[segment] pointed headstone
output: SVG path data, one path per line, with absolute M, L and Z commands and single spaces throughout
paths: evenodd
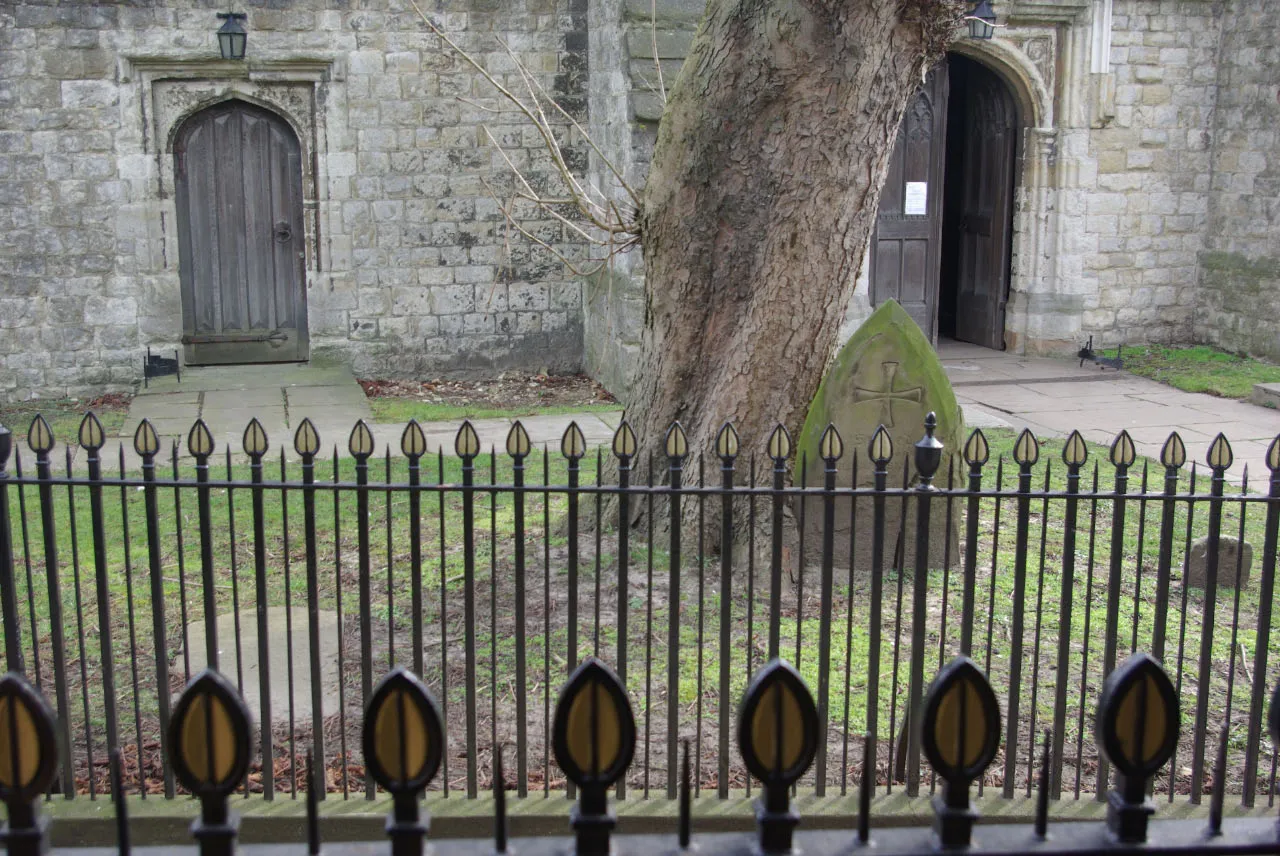
M 933 411 L 939 421 L 934 435 L 944 444 L 942 461 L 933 483 L 946 488 L 953 455 L 961 452 L 964 435 L 963 416 L 938 355 L 920 328 L 894 299 L 880 305 L 840 350 L 817 391 L 798 440 L 796 480 L 802 456 L 807 462 L 807 485 L 822 487 L 824 465 L 821 454 L 821 438 L 828 424 L 834 425 L 844 440 L 844 455 L 838 462 L 837 486 L 852 485 L 853 457 L 857 456 L 858 487 L 874 485 L 874 465 L 868 456 L 868 443 L 882 424 L 893 442 L 893 459 L 887 464 L 889 488 L 903 487 L 903 459 L 909 462 L 908 486 L 917 484 L 913 445 L 923 437 L 925 416 Z M 909 498 L 904 522 L 902 500 L 895 497 L 885 502 L 884 568 L 893 568 L 900 537 L 903 548 L 899 563 L 908 570 L 914 566 L 916 504 Z M 947 556 L 953 568 L 959 564 L 959 508 L 955 505 L 948 539 L 945 503 L 938 502 L 933 505 L 930 539 L 930 567 L 941 568 Z M 872 569 L 873 521 L 872 501 L 866 497 L 857 504 L 854 547 L 856 568 L 865 571 Z M 821 499 L 810 499 L 805 512 L 805 563 L 817 562 L 821 554 L 823 516 Z M 835 566 L 848 561 L 850 546 L 850 511 L 848 499 L 835 503 Z

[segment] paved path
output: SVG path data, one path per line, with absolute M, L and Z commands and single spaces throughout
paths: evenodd
M 1128 430 L 1139 453 L 1156 458 L 1170 433 L 1178 430 L 1192 458 L 1202 462 L 1212 441 L 1220 431 L 1228 437 L 1236 460 L 1229 474 L 1237 482 L 1247 463 L 1255 488 L 1267 472 L 1264 461 L 1267 447 L 1280 432 L 1280 412 L 1253 404 L 1181 391 L 1151 380 L 1074 361 L 1016 356 L 958 342 L 943 342 L 938 350 L 970 426 L 1028 427 L 1039 437 L 1064 437 L 1075 429 L 1092 442 L 1110 444 L 1121 429 Z
M 1075 428 L 1093 442 L 1109 444 L 1121 428 L 1128 429 L 1140 453 L 1155 457 L 1171 431 L 1179 430 L 1193 458 L 1201 460 L 1219 430 L 1231 441 L 1236 463 L 1230 472 L 1236 482 L 1247 463 L 1256 485 L 1264 469 L 1266 447 L 1280 432 L 1280 412 L 1248 403 L 1180 391 L 1156 382 L 1070 360 L 1022 357 L 957 342 L 942 342 L 939 352 L 970 426 L 1030 428 L 1040 437 L 1064 437 Z M 379 456 L 388 446 L 396 456 L 403 425 L 375 425 L 363 391 L 346 368 L 317 362 L 307 365 L 228 366 L 187 369 L 180 384 L 175 378 L 159 378 L 136 396 L 121 434 L 129 467 L 137 464 L 129 442 L 140 419 L 149 418 L 167 444 L 176 438 L 185 450 L 186 436 L 196 418 L 204 418 L 214 435 L 220 457 L 228 446 L 239 461 L 243 431 L 251 418 L 259 418 L 267 432 L 274 455 L 282 446 L 292 460 L 292 437 L 303 418 L 311 418 L 325 447 L 345 453 L 349 433 L 358 419 L 370 421 Z M 610 412 L 520 418 L 535 445 L 556 445 L 569 422 L 576 419 L 590 445 L 608 443 L 622 414 Z M 474 420 L 483 447 L 503 448 L 513 419 Z M 452 450 L 458 422 L 424 424 L 430 449 Z

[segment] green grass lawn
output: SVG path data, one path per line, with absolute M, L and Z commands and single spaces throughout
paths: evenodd
M 1124 347 L 1122 355 L 1125 369 L 1137 375 L 1153 379 L 1182 390 L 1242 400 L 1249 399 L 1254 384 L 1280 382 L 1280 366 L 1260 360 L 1228 353 L 1208 346 L 1190 346 L 1182 347 L 1154 345 Z M 1100 352 L 1105 356 L 1115 357 L 1115 348 Z
M 600 404 L 530 406 L 505 408 L 477 405 L 437 404 L 403 397 L 376 397 L 369 400 L 375 423 L 403 424 L 414 418 L 420 423 L 438 421 L 456 421 L 465 419 L 510 418 L 539 415 L 549 415 L 619 411 L 622 406 L 616 403 Z
M 61 441 L 73 441 L 87 410 L 92 409 L 102 422 L 106 436 L 116 436 L 124 425 L 128 412 L 128 401 L 120 398 L 114 397 L 88 405 L 84 400 L 70 399 L 52 399 L 0 404 L 0 424 L 6 427 L 16 436 L 25 437 L 32 421 L 38 415 L 43 415 L 51 427 L 54 437 Z

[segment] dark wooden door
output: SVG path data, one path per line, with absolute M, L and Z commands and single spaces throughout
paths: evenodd
M 869 277 L 871 303 L 876 306 L 889 297 L 897 300 L 933 342 L 936 338 L 938 289 L 941 252 L 942 197 L 948 90 L 948 76 L 945 62 L 934 69 L 908 107 L 898 133 L 881 196 L 872 242 Z
M 1004 347 L 1005 312 L 1010 269 L 1013 173 L 1015 165 L 1017 126 L 1016 106 L 1006 85 L 991 72 L 981 68 L 968 76 L 964 117 L 961 198 L 959 208 L 959 232 L 957 248 L 955 338 L 1000 350 Z
M 301 153 L 297 136 L 283 119 L 259 107 L 231 100 L 209 108 L 189 118 L 179 130 L 175 149 L 176 187 L 185 359 L 188 364 L 245 363 L 305 360 L 308 353 L 305 296 L 305 267 Z

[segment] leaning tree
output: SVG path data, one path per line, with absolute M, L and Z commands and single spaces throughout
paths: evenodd
M 733 420 L 746 443 L 761 444 L 777 422 L 797 432 L 828 362 L 874 222 L 883 177 L 905 106 L 955 34 L 962 7 L 952 0 L 712 0 L 686 62 L 669 95 L 637 219 L 645 263 L 646 315 L 638 387 L 629 397 L 628 417 L 640 438 L 661 438 L 672 421 L 679 420 L 687 431 L 690 449 L 711 449 L 722 421 Z

